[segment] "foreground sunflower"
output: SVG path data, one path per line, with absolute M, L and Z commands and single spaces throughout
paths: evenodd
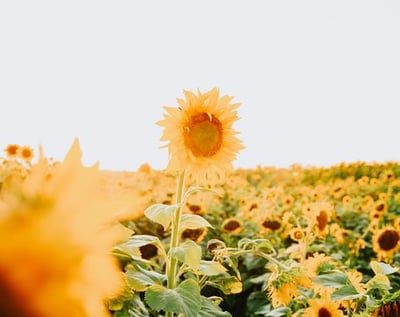
M 220 96 L 218 88 L 214 88 L 205 93 L 201 93 L 200 91 L 196 94 L 190 91 L 184 91 L 185 99 L 177 99 L 179 107 L 164 107 L 166 111 L 164 115 L 164 119 L 157 123 L 165 129 L 160 140 L 170 142 L 166 145 L 169 151 L 169 162 L 166 171 L 173 172 L 185 170 L 187 175 L 191 176 L 198 181 L 212 181 L 215 176 L 221 176 L 232 170 L 232 162 L 236 157 L 238 151 L 244 148 L 241 142 L 236 136 L 237 132 L 231 127 L 238 118 L 236 109 L 241 105 L 237 103 L 230 103 L 233 97 L 229 96 Z
M 42 155 L 38 163 L 33 165 L 28 175 L 20 182 L 13 184 L 7 191 L 2 190 L 0 204 L 0 317 L 34 317 L 69 316 L 84 317 L 95 316 L 104 317 L 109 315 L 104 300 L 118 292 L 120 283 L 120 271 L 116 262 L 110 252 L 119 235 L 110 225 L 112 217 L 112 206 L 99 195 L 98 185 L 100 178 L 100 172 L 96 166 L 85 168 L 80 163 L 81 153 L 78 142 L 76 141 L 64 161 L 55 166 L 50 165 Z

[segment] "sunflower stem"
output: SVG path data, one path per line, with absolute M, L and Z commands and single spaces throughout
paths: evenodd
M 170 250 L 177 247 L 179 244 L 179 235 L 181 218 L 182 210 L 182 204 L 184 187 L 185 179 L 185 171 L 183 170 L 179 175 L 177 185 L 176 198 L 176 202 L 178 206 L 175 211 L 172 223 L 171 232 Z M 169 261 L 168 261 L 166 270 L 167 272 L 167 286 L 170 290 L 176 287 L 176 282 L 177 266 L 178 262 L 175 257 L 169 257 Z M 173 313 L 168 313 L 167 316 L 173 316 Z

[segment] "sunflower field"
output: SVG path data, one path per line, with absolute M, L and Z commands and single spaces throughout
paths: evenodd
M 145 163 L 135 172 L 100 170 L 98 165 L 86 167 L 81 164 L 82 150 L 76 138 L 62 162 L 46 157 L 41 147 L 37 153 L 31 147 L 9 144 L 0 160 L 0 317 L 82 316 L 149 317 L 163 316 L 212 317 L 303 316 L 307 317 L 372 316 L 400 316 L 400 165 L 396 162 L 369 163 L 363 162 L 343 163 L 329 167 L 306 167 L 295 164 L 285 169 L 259 165 L 251 169 L 232 168 L 232 162 L 244 147 L 233 128 L 239 104 L 232 102 L 232 96 L 219 96 L 219 90 L 215 88 L 206 93 L 185 91 L 183 99 L 177 99 L 179 107 L 165 107 L 164 118 L 157 123 L 164 129 L 161 139 L 169 151 L 169 163 L 165 170 L 156 170 Z

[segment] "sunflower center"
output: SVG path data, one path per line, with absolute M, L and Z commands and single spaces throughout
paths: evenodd
M 281 228 L 281 223 L 279 221 L 275 220 L 265 220 L 262 224 L 262 226 L 273 231 L 277 230 Z
M 231 232 L 236 230 L 236 229 L 240 228 L 241 224 L 237 221 L 235 220 L 231 220 L 225 224 L 224 225 L 223 227 L 226 232 Z
M 205 235 L 206 231 L 206 229 L 204 228 L 199 228 L 195 229 L 186 229 L 182 232 L 181 237 L 183 239 L 190 239 L 196 242 L 200 242 Z
M 32 316 L 39 316 L 29 309 L 27 304 L 12 290 L 5 279 L 2 278 L 2 273 L 0 270 L 0 316 L 8 317 L 17 316 L 25 317 Z
M 317 219 L 318 229 L 321 231 L 325 229 L 325 228 L 328 223 L 328 215 L 326 211 L 322 210 L 316 218 Z
M 213 115 L 208 113 L 200 113 L 192 116 L 183 131 L 184 143 L 186 147 L 190 149 L 193 154 L 197 157 L 210 157 L 216 154 L 222 146 L 223 136 L 223 131 L 221 122 Z
M 331 312 L 327 309 L 323 307 L 319 309 L 318 313 L 318 317 L 332 317 L 332 316 Z
M 396 246 L 400 239 L 399 233 L 397 231 L 393 230 L 386 230 L 379 236 L 378 241 L 379 245 L 382 250 L 387 251 L 391 250 L 396 247 Z

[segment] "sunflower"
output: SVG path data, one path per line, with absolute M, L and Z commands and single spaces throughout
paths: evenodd
M 288 270 L 284 270 L 282 271 L 277 268 L 276 265 L 272 265 L 269 270 L 273 271 L 268 280 L 268 293 L 270 297 L 271 301 L 273 307 L 277 307 L 281 305 L 287 306 L 293 298 L 296 298 L 299 294 L 299 288 L 303 287 L 307 288 L 311 286 L 311 281 L 304 273 L 300 266 L 296 266 L 292 267 Z
M 329 297 L 327 293 L 326 295 L 321 297 L 322 298 L 312 299 L 308 300 L 309 307 L 305 309 L 303 316 L 312 317 L 339 317 L 344 316 L 342 312 L 339 308 L 339 304 L 334 302 Z
M 3 150 L 6 152 L 6 156 L 9 158 L 14 158 L 18 156 L 19 148 L 20 148 L 19 145 L 15 144 L 10 144 Z
M 28 146 L 23 146 L 19 148 L 18 153 L 19 157 L 25 161 L 26 162 L 30 162 L 32 160 L 34 153 L 32 148 Z
M 215 179 L 215 176 L 221 176 L 232 170 L 232 162 L 236 157 L 238 151 L 244 148 L 241 142 L 236 136 L 237 132 L 232 127 L 233 123 L 238 119 L 236 108 L 240 107 L 238 103 L 231 103 L 232 97 L 226 96 L 220 97 L 218 88 L 214 88 L 204 94 L 198 91 L 197 95 L 190 91 L 184 91 L 186 100 L 178 98 L 179 108 L 169 107 L 164 107 L 166 111 L 164 115 L 164 119 L 157 123 L 165 129 L 160 140 L 170 142 L 166 145 L 169 151 L 169 162 L 166 171 L 173 172 L 186 170 L 187 174 L 192 176 L 196 180 L 201 182 L 206 180 L 211 181 Z
M 225 219 L 223 223 L 222 224 L 222 228 L 223 232 L 227 233 L 234 234 L 240 233 L 243 229 L 243 225 L 241 221 L 240 220 L 236 218 L 231 217 L 226 219 Z
M 304 267 L 307 273 L 310 277 L 311 278 L 313 278 L 321 274 L 323 274 L 335 269 L 337 269 L 336 268 L 335 264 L 331 257 L 324 254 L 318 253 L 314 253 L 313 255 L 307 258 L 304 262 Z
M 41 157 L 24 180 L 2 194 L 0 205 L 0 316 L 39 317 L 62 316 L 75 316 L 79 317 L 94 316 L 110 316 L 104 305 L 104 300 L 118 292 L 121 281 L 121 274 L 115 259 L 111 255 L 110 250 L 119 237 L 111 225 L 112 212 L 107 201 L 103 201 L 102 196 L 98 194 L 99 171 L 97 166 L 86 168 L 80 164 L 81 152 L 77 140 L 63 162 L 53 169 L 45 158 Z
M 381 229 L 376 231 L 373 235 L 373 250 L 377 253 L 378 261 L 391 258 L 400 248 L 400 231 L 391 226 L 386 226 Z

